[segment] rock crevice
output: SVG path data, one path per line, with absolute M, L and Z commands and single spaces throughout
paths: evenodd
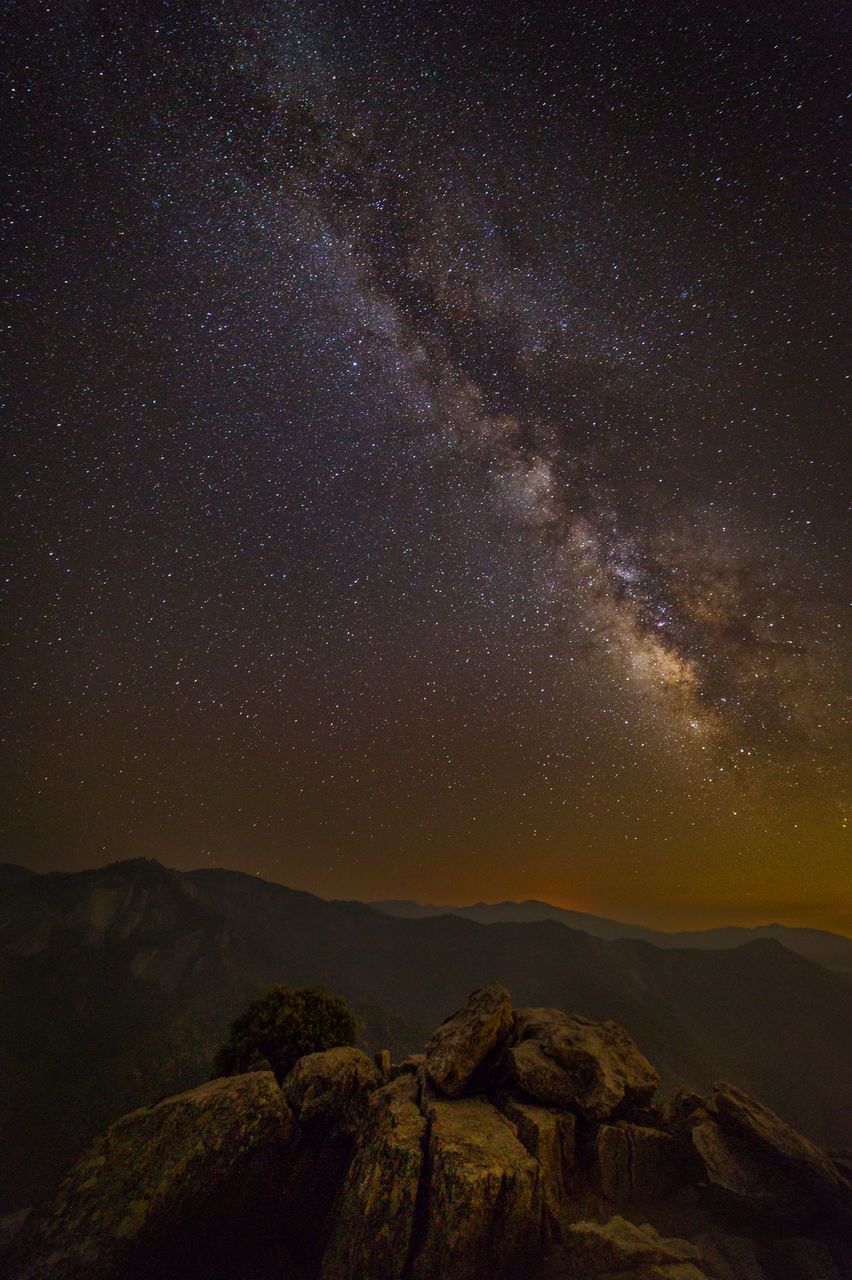
M 419 1175 L 412 1213 L 412 1222 L 408 1245 L 400 1275 L 400 1280 L 412 1280 L 416 1261 L 422 1250 L 429 1230 L 429 1208 L 432 1180 L 432 1161 L 430 1151 L 432 1121 L 424 1114 L 424 1129 L 420 1141 L 422 1155 Z

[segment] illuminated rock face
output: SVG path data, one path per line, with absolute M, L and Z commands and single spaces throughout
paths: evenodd
M 124 1117 L 84 1153 L 53 1196 L 19 1229 L 2 1264 L 11 1280 L 206 1280 L 605 1280 L 847 1280 L 852 1273 L 852 1189 L 843 1160 L 833 1161 L 759 1103 L 731 1086 L 718 1084 L 709 1100 L 685 1093 L 664 1109 L 654 1106 L 655 1073 L 624 1029 L 551 1010 L 511 1010 L 508 994 L 494 983 L 474 994 L 431 1038 L 425 1055 L 381 1072 L 357 1049 L 334 1049 L 302 1059 L 280 1089 L 268 1071 L 218 1081 Z
M 622 1108 L 641 1106 L 651 1101 L 659 1084 L 659 1077 L 624 1030 L 612 1022 L 600 1024 L 581 1016 L 570 1016 L 553 1009 L 524 1009 L 516 1012 L 514 1022 L 516 1045 L 509 1051 L 514 1077 L 523 1090 L 542 1101 L 575 1109 L 589 1119 L 604 1120 Z
M 191 1267 L 235 1265 L 242 1255 L 247 1213 L 254 1219 L 255 1247 L 259 1255 L 276 1239 L 278 1207 L 297 1126 L 271 1071 L 219 1079 L 122 1117 L 91 1145 L 69 1171 L 54 1196 L 31 1215 L 16 1240 L 6 1268 L 15 1276 L 64 1280 L 105 1280 L 109 1277 L 161 1274 L 187 1256 Z
M 512 1029 L 512 1013 L 509 993 L 497 982 L 473 993 L 465 1005 L 437 1028 L 426 1045 L 425 1068 L 428 1079 L 441 1093 L 455 1097 L 462 1093 L 475 1073 L 495 1051 L 501 1049 Z

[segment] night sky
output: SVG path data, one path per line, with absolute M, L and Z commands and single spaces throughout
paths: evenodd
M 848 485 L 850 226 L 847 206 L 849 22 L 836 2 L 538 5 L 196 3 L 27 1 L 9 10 L 4 41 L 7 162 L 3 502 L 5 675 L 2 857 L 41 869 L 76 869 L 143 854 L 180 868 L 218 863 L 327 896 L 453 902 L 529 897 L 669 928 L 778 920 L 852 932 L 852 860 L 846 823 L 849 772 Z

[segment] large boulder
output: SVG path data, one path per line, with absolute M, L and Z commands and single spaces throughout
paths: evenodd
M 255 1072 L 212 1082 L 122 1117 L 86 1150 L 67 1173 L 54 1196 L 32 1212 L 4 1262 L 4 1275 L 17 1280 L 160 1280 L 166 1275 L 223 1280 L 239 1275 L 244 1264 L 254 1260 L 258 1277 L 274 1273 L 264 1269 L 264 1258 L 275 1256 L 281 1278 L 296 1272 L 288 1267 L 281 1233 L 279 1196 L 296 1125 L 271 1072 Z
M 512 1013 L 509 993 L 499 984 L 495 982 L 471 994 L 464 1006 L 440 1025 L 427 1043 L 425 1057 L 426 1078 L 442 1093 L 453 1097 L 460 1095 L 478 1067 L 504 1043 L 512 1029 Z
M 532 1098 L 554 1108 L 570 1109 L 576 1103 L 576 1090 L 574 1082 L 555 1059 L 548 1054 L 540 1040 L 531 1038 L 512 1046 L 507 1052 L 507 1062 L 512 1078 L 522 1091 Z
M 414 1076 L 406 1073 L 372 1095 L 347 1175 L 321 1271 L 322 1280 L 397 1280 L 403 1274 L 413 1238 L 418 1188 L 422 1173 L 427 1122 L 416 1101 L 417 1085 Z
M 767 1221 L 780 1219 L 798 1223 L 808 1221 L 814 1216 L 815 1206 L 810 1196 L 806 1196 L 804 1201 L 798 1199 L 793 1185 L 773 1163 L 739 1135 L 727 1132 L 714 1115 L 698 1113 L 691 1127 L 691 1141 L 701 1164 L 702 1182 L 706 1187 L 708 1207 L 745 1221 L 750 1220 L 766 1225 Z
M 517 1084 L 528 1094 L 552 1106 L 577 1108 L 588 1120 L 600 1121 L 649 1104 L 659 1083 L 659 1077 L 627 1033 L 613 1022 L 599 1023 L 579 1015 L 569 1015 L 553 1009 L 522 1009 L 515 1012 L 514 1029 L 517 1042 L 507 1053 L 510 1069 Z
M 535 1260 L 541 1253 L 545 1229 L 545 1210 L 540 1166 L 521 1143 L 509 1122 L 485 1099 L 474 1098 L 449 1101 L 426 1096 L 423 1103 L 428 1121 L 427 1150 L 428 1180 L 423 1189 L 423 1229 L 409 1273 L 411 1280 L 479 1280 L 486 1275 L 494 1280 L 511 1280 L 532 1275 Z

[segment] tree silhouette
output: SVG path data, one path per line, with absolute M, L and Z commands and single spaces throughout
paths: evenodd
M 328 995 L 322 986 L 293 990 L 284 985 L 276 985 L 262 997 L 252 1002 L 246 1010 L 231 1023 L 229 1038 L 217 1052 L 214 1069 L 216 1075 L 233 1075 L 269 1064 L 280 1084 L 300 1057 L 310 1053 L 354 1043 L 357 1029 L 354 1017 L 340 997 Z

